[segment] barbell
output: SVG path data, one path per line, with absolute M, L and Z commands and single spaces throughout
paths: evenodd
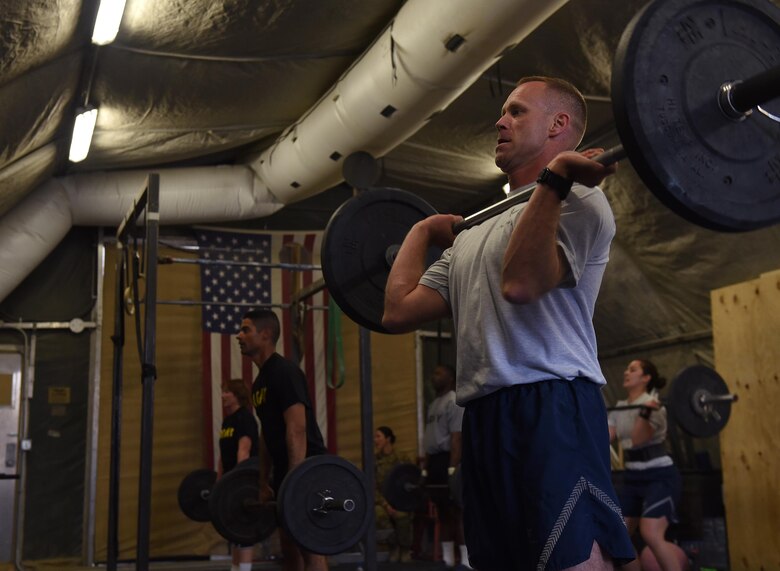
M 738 400 L 738 395 L 729 393 L 726 383 L 716 371 L 703 365 L 695 365 L 682 369 L 671 382 L 667 398 L 660 399 L 670 410 L 672 419 L 677 422 L 684 431 L 693 436 L 702 438 L 714 436 L 722 430 L 728 421 L 732 404 Z M 607 407 L 609 411 L 616 411 L 649 408 L 643 405 L 622 405 L 622 406 Z
M 281 486 L 275 502 L 260 502 L 259 497 L 259 472 L 257 467 L 235 469 L 227 473 L 214 485 L 208 498 L 210 519 L 218 533 L 234 544 L 251 545 L 259 542 L 271 535 L 278 526 L 282 527 L 298 545 L 309 552 L 330 555 L 339 553 L 358 543 L 366 531 L 373 506 L 368 503 L 368 486 L 363 472 L 343 458 L 327 454 L 308 458 L 287 474 Z
M 177 491 L 177 498 L 180 509 L 189 519 L 198 522 L 206 522 L 211 521 L 211 515 L 209 507 L 209 499 L 217 478 L 217 474 L 214 470 L 207 468 L 201 468 L 191 472 L 182 479 Z M 250 468 L 257 470 L 259 466 L 259 458 L 251 457 L 235 465 L 234 470 Z
M 668 208 L 692 223 L 718 231 L 748 231 L 780 222 L 780 125 L 762 105 L 780 97 L 780 8 L 766 0 L 653 0 L 635 16 L 623 32 L 613 63 L 611 90 L 614 117 L 621 144 L 594 159 L 607 165 L 627 157 L 646 186 Z M 388 333 L 381 325 L 386 281 L 395 256 L 411 226 L 436 212 L 426 201 L 410 193 L 395 189 L 370 189 L 347 201 L 335 211 L 325 230 L 321 250 L 324 280 L 333 299 L 353 321 L 374 331 Z M 534 184 L 454 225 L 456 234 L 531 198 Z M 429 264 L 439 257 L 440 251 L 431 247 L 426 258 Z
M 396 510 L 406 512 L 415 512 L 421 510 L 429 499 L 439 498 L 444 499 L 450 499 L 458 506 L 462 506 L 462 482 L 459 465 L 447 484 L 433 484 L 427 483 L 419 467 L 411 463 L 401 463 L 392 468 L 385 477 L 382 489 L 382 494 L 387 502 Z

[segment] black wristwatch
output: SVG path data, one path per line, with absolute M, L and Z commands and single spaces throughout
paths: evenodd
M 537 184 L 543 184 L 556 191 L 558 196 L 561 201 L 565 200 L 569 193 L 574 182 L 553 172 L 549 168 L 545 167 L 539 174 L 537 180 L 536 179 Z

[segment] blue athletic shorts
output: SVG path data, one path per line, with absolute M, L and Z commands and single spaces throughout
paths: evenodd
M 589 559 L 594 539 L 617 564 L 631 561 L 635 555 L 611 481 L 611 476 L 607 414 L 599 385 L 582 378 L 573 381 L 553 380 L 509 387 L 466 403 L 464 416 L 462 466 L 465 534 L 471 565 L 482 571 L 561 570 Z
M 618 497 L 625 517 L 660 518 L 665 516 L 671 522 L 677 522 L 676 507 L 679 503 L 681 495 L 681 476 L 676 466 L 668 466 L 641 470 L 627 470 L 623 472 L 622 483 L 617 486 Z

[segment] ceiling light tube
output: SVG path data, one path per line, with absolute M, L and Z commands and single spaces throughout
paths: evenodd
M 118 32 L 124 11 L 126 0 L 101 0 L 98 11 L 92 36 L 92 43 L 99 45 L 104 45 L 112 42 L 115 38 Z
M 79 162 L 85 159 L 88 154 L 99 110 L 91 105 L 81 109 L 75 119 L 69 155 L 70 162 Z

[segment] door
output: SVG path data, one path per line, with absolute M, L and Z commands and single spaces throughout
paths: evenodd
M 20 439 L 20 415 L 22 380 L 22 354 L 0 348 L 0 507 L 0 562 L 13 560 L 13 556 L 17 487 L 19 481 Z

